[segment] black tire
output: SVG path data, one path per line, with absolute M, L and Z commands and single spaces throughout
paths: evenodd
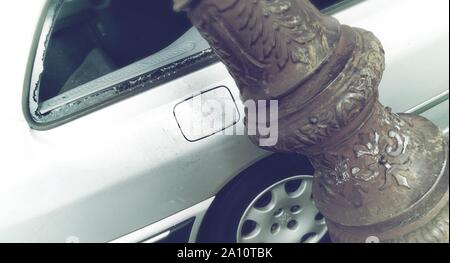
M 246 209 L 249 205 L 259 194 L 272 185 L 277 182 L 290 177 L 298 175 L 312 175 L 314 170 L 308 160 L 304 157 L 298 155 L 282 154 L 275 154 L 254 165 L 242 173 L 229 184 L 219 193 L 211 207 L 208 211 L 203 222 L 199 235 L 198 241 L 202 243 L 236 243 L 236 235 L 240 220 Z

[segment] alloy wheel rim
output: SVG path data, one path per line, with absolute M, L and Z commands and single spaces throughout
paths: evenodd
M 312 198 L 312 184 L 313 180 L 312 176 L 305 176 L 301 175 L 288 178 L 280 181 L 267 188 L 251 201 L 240 220 L 237 231 L 237 243 L 315 243 L 320 241 L 327 231 L 325 220 L 316 207 Z

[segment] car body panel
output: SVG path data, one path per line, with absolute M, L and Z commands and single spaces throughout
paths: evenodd
M 238 89 L 223 64 L 217 63 L 124 100 L 48 131 L 31 130 L 22 114 L 21 104 L 22 88 L 32 37 L 45 0 L 27 1 L 27 8 L 19 1 L 0 2 L 1 10 L 10 10 L 7 15 L 0 18 L 1 31 L 7 38 L 1 51 L 0 71 L 2 75 L 4 97 L 0 106 L 3 115 L 0 136 L 2 170 L 0 176 L 0 242 L 64 242 L 74 236 L 81 242 L 108 242 L 143 228 L 213 197 L 229 182 L 242 171 L 270 154 L 251 144 L 245 136 L 228 136 L 217 134 L 196 142 L 189 142 L 183 136 L 173 115 L 174 105 L 201 91 L 220 86 L 227 86 L 235 98 L 239 97 Z M 386 50 L 387 69 L 380 87 L 381 101 L 396 111 L 406 111 L 448 90 L 448 1 L 390 0 L 361 1 L 335 14 L 342 22 L 371 30 L 380 38 Z M 448 129 L 448 101 L 424 113 L 444 129 Z M 239 110 L 243 113 L 243 104 L 237 101 Z M 242 119 L 237 125 L 239 129 L 243 129 Z M 422 15 L 431 15 L 424 20 Z

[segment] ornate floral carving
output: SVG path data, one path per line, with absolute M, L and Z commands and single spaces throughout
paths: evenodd
M 310 117 L 308 124 L 304 126 L 299 128 L 295 133 L 297 142 L 297 146 L 301 146 L 298 148 L 303 148 L 309 146 L 315 145 L 321 142 L 325 138 L 329 137 L 334 132 L 342 128 L 338 123 L 335 112 L 328 110 L 316 117 Z
M 372 41 L 368 48 L 363 54 L 363 60 L 369 63 L 363 68 L 357 69 L 359 73 L 352 75 L 346 90 L 340 97 L 335 106 L 326 107 L 326 109 L 321 112 L 310 118 L 310 123 L 300 128 L 296 131 L 296 140 L 298 144 L 297 148 L 304 148 L 315 145 L 333 136 L 335 132 L 343 129 L 358 116 L 377 95 L 376 89 L 384 67 L 383 51 L 381 45 L 378 41 Z M 391 115 L 386 121 L 401 123 L 394 121 L 395 115 Z M 359 32 L 360 36 L 365 38 L 366 32 Z M 393 112 L 388 112 L 387 115 L 389 115 Z
M 380 132 L 374 129 L 368 132 L 363 132 L 359 134 L 359 141 L 361 142 L 353 147 L 354 156 L 347 156 L 343 153 L 331 152 L 327 152 L 319 155 L 312 158 L 314 166 L 317 170 L 317 178 L 327 198 L 337 199 L 339 196 L 356 207 L 363 205 L 363 197 L 374 184 L 379 191 L 383 191 L 393 186 L 393 181 L 400 187 L 411 189 L 408 179 L 409 173 L 410 159 L 408 149 L 410 141 L 410 133 L 408 123 L 402 120 L 398 115 L 394 114 L 388 109 L 380 109 L 382 118 L 383 125 Z
M 374 96 L 374 92 L 377 86 L 373 84 L 375 84 L 378 77 L 377 73 L 371 68 L 363 68 L 354 82 L 350 83 L 348 91 L 337 104 L 336 109 L 337 116 L 338 122 L 342 127 L 346 126 L 350 122 L 365 108 L 369 100 Z
M 284 0 L 262 0 L 258 1 L 225 0 L 207 3 L 207 12 L 201 13 L 199 25 L 204 36 L 208 40 L 227 66 L 234 78 L 238 80 L 239 89 L 249 88 L 259 88 L 261 83 L 270 83 L 269 73 L 273 75 L 275 68 L 282 72 L 288 63 L 301 64 L 299 70 L 304 74 L 308 74 L 320 64 L 330 51 L 326 35 L 326 31 L 322 24 L 314 21 L 309 12 L 304 11 L 305 6 L 292 1 Z M 231 17 L 234 23 L 228 23 Z
M 335 132 L 344 128 L 360 114 L 368 104 L 369 100 L 373 97 L 376 86 L 374 84 L 377 75 L 368 68 L 362 70 L 354 82 L 350 84 L 346 93 L 341 97 L 336 106 L 331 108 L 331 110 L 326 110 L 317 116 L 311 117 L 308 124 L 298 129 L 296 133 L 295 132 L 298 145 L 302 148 L 315 145 L 332 136 Z
M 363 163 L 365 167 L 354 167 L 352 170 L 352 174 L 356 179 L 368 182 L 374 180 L 381 174 L 384 176 L 384 182 L 379 188 L 380 190 L 384 190 L 391 185 L 392 178 L 394 178 L 399 186 L 410 188 L 407 178 L 408 163 L 410 162 L 406 152 L 409 137 L 393 130 L 390 130 L 384 140 L 385 148 L 381 146 L 379 133 L 377 131 L 373 131 L 368 134 L 363 134 L 360 136 L 363 143 L 362 145 L 356 145 L 354 148 L 355 156 L 359 159 L 364 158 Z M 400 155 L 403 155 L 403 161 L 399 160 Z
M 247 31 L 245 44 L 254 48 L 245 53 L 244 55 L 262 64 L 270 63 L 276 61 L 280 70 L 284 68 L 289 59 L 294 63 L 302 63 L 309 66 L 312 62 L 311 54 L 307 44 L 317 37 L 321 26 L 308 24 L 306 21 L 310 20 L 309 15 L 301 10 L 291 12 L 293 3 L 291 1 L 279 0 L 243 1 L 236 0 L 223 2 L 229 2 L 227 5 L 219 7 L 219 12 L 224 13 L 231 9 L 238 10 L 236 18 L 237 26 L 240 31 Z M 262 11 L 262 15 L 258 13 Z M 259 5 L 260 8 L 255 7 Z
M 333 199 L 342 198 L 355 207 L 359 207 L 363 205 L 363 194 L 368 192 L 362 185 L 355 183 L 351 175 L 350 162 L 350 158 L 344 156 L 336 153 L 330 154 L 322 154 L 311 159 L 316 170 L 316 178 L 324 194 L 324 198 Z

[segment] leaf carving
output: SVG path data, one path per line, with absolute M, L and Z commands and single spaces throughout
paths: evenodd
M 402 186 L 410 189 L 410 186 L 409 186 L 407 178 L 399 174 L 394 174 L 394 178 L 395 178 L 399 186 Z
M 246 37 L 245 43 L 252 48 L 250 54 L 243 54 L 256 60 L 260 63 L 265 64 L 271 63 L 275 61 L 280 70 L 284 68 L 288 62 L 296 63 L 311 64 L 310 52 L 306 45 L 316 38 L 317 34 L 313 28 L 309 28 L 305 22 L 306 13 L 299 14 L 298 10 L 294 10 L 292 2 L 285 0 L 238 1 L 234 0 L 222 1 L 227 2 L 218 7 L 220 12 L 224 13 L 231 9 L 235 10 L 238 28 L 241 34 Z

